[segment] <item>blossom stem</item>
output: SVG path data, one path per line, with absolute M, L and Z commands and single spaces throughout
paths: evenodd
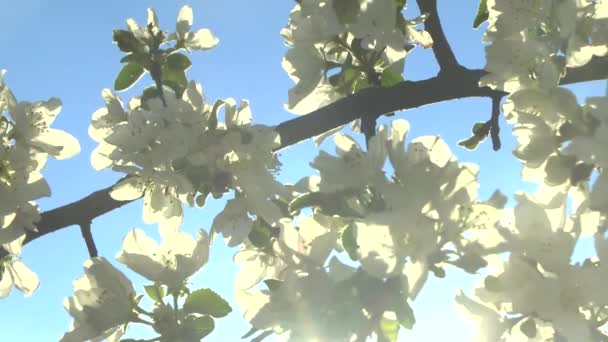
M 154 315 L 150 312 L 149 312 L 137 305 L 134 306 L 135 311 L 139 314 L 145 315 L 152 318 L 153 316 Z
M 174 292 L 173 294 L 173 298 L 174 314 L 174 318 L 176 323 L 180 323 L 178 321 L 178 297 Z
M 152 326 L 155 325 L 151 322 L 143 319 L 137 316 L 133 318 L 132 317 L 131 321 L 137 323 L 145 324 L 146 325 Z

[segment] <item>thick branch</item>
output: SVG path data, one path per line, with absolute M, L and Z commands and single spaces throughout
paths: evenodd
M 453 73 L 445 74 L 426 80 L 413 82 L 407 81 L 388 88 L 369 88 L 310 113 L 284 122 L 275 127 L 281 138 L 281 149 L 295 144 L 365 116 L 377 117 L 385 114 L 449 100 L 472 97 L 490 97 L 505 94 L 485 87 L 479 88 L 478 80 L 486 73 L 482 70 L 471 70 L 462 68 Z M 47 234 L 69 226 L 91 221 L 95 218 L 131 202 L 123 202 L 112 199 L 109 194 L 112 186 L 93 193 L 82 199 L 64 206 L 42 213 L 42 220 L 37 224 L 38 232 L 27 232 L 24 244 Z M 568 70 L 566 77 L 562 80 L 561 85 L 588 81 L 608 79 L 608 57 L 596 58 L 586 65 L 580 68 Z M 9 254 L 0 248 L 0 258 Z
M 38 232 L 27 231 L 25 239 L 23 243 L 24 245 L 42 236 L 72 225 L 79 225 L 83 222 L 90 222 L 95 218 L 131 202 L 129 201 L 115 201 L 109 194 L 112 186 L 99 190 L 77 201 L 58 208 L 47 211 L 41 214 L 41 220 L 36 224 Z M 0 248 L 0 259 L 8 254 L 4 249 Z
M 408 81 L 386 88 L 367 88 L 360 92 L 335 102 L 305 115 L 297 117 L 279 124 L 275 129 L 281 135 L 281 146 L 277 149 L 282 149 L 330 130 L 365 116 L 378 117 L 385 114 L 450 100 L 472 97 L 491 97 L 497 95 L 507 95 L 505 93 L 478 86 L 479 79 L 487 73 L 483 70 L 477 69 L 473 70 L 462 68 L 451 74 L 444 74 L 425 80 L 412 82 Z M 567 70 L 566 76 L 561 80 L 560 85 L 608 79 L 608 57 L 595 58 L 583 67 Z
M 345 124 L 365 116 L 378 117 L 384 114 L 460 98 L 475 97 L 489 97 L 496 92 L 486 87 L 480 88 L 478 84 L 480 77 L 486 73 L 482 70 L 475 70 L 459 69 L 461 70 L 450 74 L 445 74 L 422 81 L 407 81 L 388 88 L 369 87 L 351 96 L 344 98 L 308 114 L 283 122 L 275 128 L 281 137 L 281 149 Z
M 440 67 L 440 72 L 448 72 L 460 67 L 460 66 L 449 44 L 442 28 L 437 8 L 437 0 L 416 0 L 421 13 L 426 13 L 429 15 L 425 22 L 425 30 L 429 32 L 433 40 L 433 52 Z

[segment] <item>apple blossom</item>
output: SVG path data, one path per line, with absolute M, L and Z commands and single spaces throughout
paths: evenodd
M 199 230 L 196 242 L 189 234 L 178 231 L 160 231 L 164 241 L 160 246 L 140 229 L 133 229 L 125 238 L 123 242 L 122 251 L 116 256 L 117 260 L 147 279 L 167 286 L 170 293 L 177 293 L 184 285 L 187 279 L 207 263 L 209 254 L 209 240 L 204 230 Z
M 60 341 L 65 342 L 73 341 L 78 342 L 107 338 L 111 341 L 118 341 L 123 333 L 127 324 L 134 318 L 135 292 L 129 279 L 102 257 L 96 257 L 86 261 L 84 266 L 85 274 L 74 282 L 73 286 L 75 295 L 66 299 L 64 305 L 66 309 L 74 319 L 70 331 L 63 336 Z

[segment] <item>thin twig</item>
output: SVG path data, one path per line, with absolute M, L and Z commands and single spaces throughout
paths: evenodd
M 91 221 L 87 221 L 80 224 L 80 228 L 82 236 L 85 241 L 89 254 L 91 258 L 99 256 L 98 255 L 98 253 L 94 239 L 92 235 L 91 228 Z
M 491 97 L 492 101 L 492 114 L 490 122 L 490 134 L 492 142 L 493 150 L 496 151 L 500 150 L 501 146 L 501 142 L 499 134 L 500 130 L 499 122 L 500 110 L 500 104 L 502 96 L 495 95 Z
M 366 139 L 366 145 L 368 149 L 369 147 L 369 143 L 371 138 L 375 135 L 376 131 L 376 122 L 377 120 L 375 116 L 370 115 L 366 115 L 361 118 L 361 130 L 364 135 Z

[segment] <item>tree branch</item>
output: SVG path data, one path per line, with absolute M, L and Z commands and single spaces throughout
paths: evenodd
M 444 101 L 472 97 L 490 97 L 507 95 L 502 92 L 478 86 L 479 79 L 487 73 L 483 70 L 471 70 L 463 68 L 449 74 L 444 74 L 422 81 L 406 81 L 389 88 L 380 88 L 372 87 L 307 114 L 284 122 L 275 127 L 281 138 L 281 144 L 277 151 L 368 115 L 377 117 L 384 114 L 418 107 Z M 109 194 L 112 186 L 95 192 L 75 202 L 42 213 L 42 218 L 37 224 L 38 232 L 27 231 L 23 245 L 44 235 L 72 225 L 79 225 L 83 222 L 90 222 L 95 218 L 131 202 L 113 200 Z M 570 69 L 560 83 L 563 85 L 588 81 L 608 79 L 608 57 L 595 58 L 582 68 Z M 0 247 L 0 259 L 9 253 Z
M 99 190 L 77 201 L 45 212 L 41 214 L 41 220 L 36 224 L 38 232 L 27 231 L 23 245 L 40 237 L 72 225 L 79 225 L 83 222 L 90 222 L 95 218 L 129 203 L 131 201 L 118 201 L 113 199 L 109 194 L 113 186 Z M 0 247 L 0 258 L 9 255 L 7 251 Z
M 494 96 L 490 99 L 492 99 L 492 115 L 490 121 L 490 133 L 493 149 L 494 151 L 498 151 L 501 147 L 501 142 L 499 134 L 500 130 L 499 122 L 500 110 L 500 103 L 503 96 Z
M 95 243 L 91 230 L 91 223 L 92 222 L 88 221 L 80 224 L 81 233 L 86 244 L 89 254 L 91 258 L 96 257 L 98 256 L 98 252 Z
M 440 73 L 449 72 L 462 67 L 458 62 L 443 31 L 437 8 L 437 0 L 416 0 L 421 13 L 428 13 L 429 17 L 425 21 L 424 25 L 425 29 L 431 36 L 433 40 L 433 44 L 432 49 L 440 68 Z

